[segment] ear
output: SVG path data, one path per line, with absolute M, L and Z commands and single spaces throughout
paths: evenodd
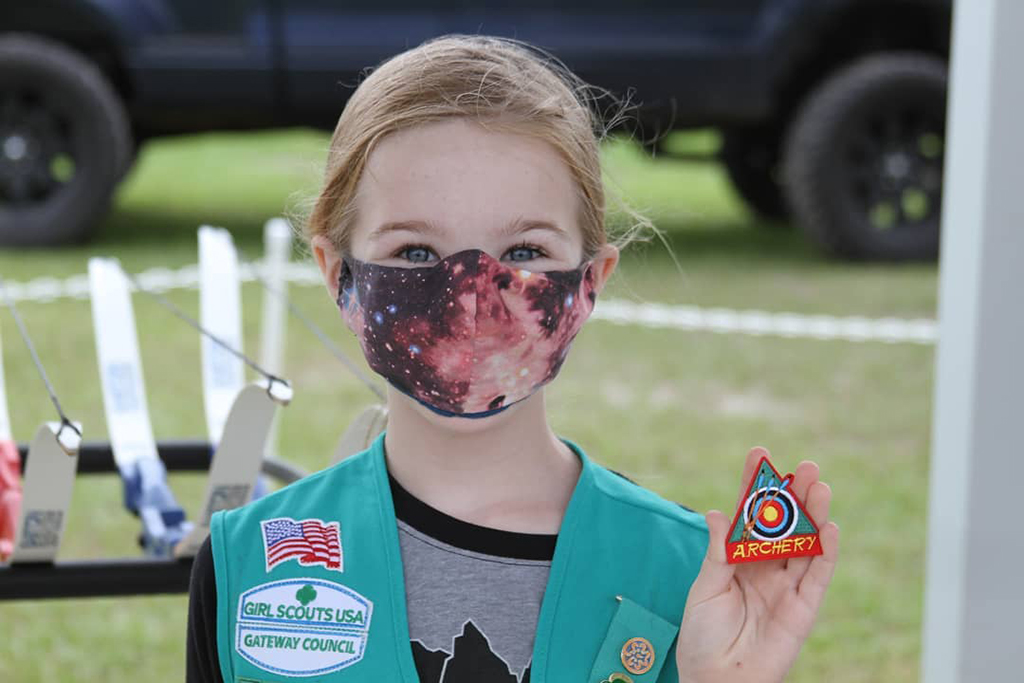
M 338 291 L 341 266 L 341 258 L 336 248 L 326 236 L 319 234 L 313 236 L 310 243 L 314 256 L 332 300 L 337 301 L 339 292 Z
M 612 244 L 606 242 L 598 251 L 593 259 L 594 287 L 595 294 L 599 294 L 604 287 L 616 267 L 619 260 L 619 248 Z

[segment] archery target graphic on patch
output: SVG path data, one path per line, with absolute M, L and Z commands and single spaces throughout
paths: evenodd
M 770 541 L 787 537 L 793 533 L 799 519 L 799 509 L 789 492 L 775 487 L 762 487 L 748 497 L 743 508 L 743 522 L 746 526 L 756 514 L 755 522 L 750 528 L 750 534 L 753 538 Z
M 766 458 L 762 457 L 756 468 L 737 509 L 729 534 L 726 538 L 726 556 L 729 564 L 815 555 L 822 553 L 817 525 L 792 490 L 793 474 L 781 476 Z

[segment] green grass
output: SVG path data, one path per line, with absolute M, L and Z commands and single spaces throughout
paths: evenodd
M 582 331 L 558 380 L 548 388 L 552 419 L 558 432 L 577 440 L 592 456 L 664 495 L 700 510 L 733 505 L 743 456 L 752 444 L 769 446 L 779 467 L 790 471 L 802 458 L 816 459 L 834 490 L 833 516 L 842 527 L 841 563 L 818 623 L 789 679 L 796 682 L 910 680 L 917 678 L 933 349 L 925 346 L 790 340 L 641 329 L 594 321 Z M 655 219 L 682 266 L 678 271 L 658 240 L 628 251 L 608 296 L 712 306 L 872 316 L 934 316 L 936 267 L 853 265 L 826 260 L 795 231 L 760 224 L 737 200 L 717 165 L 648 160 L 633 146 L 617 141 L 605 149 L 608 173 L 630 201 Z M 149 144 L 93 242 L 77 247 L 0 253 L 0 275 L 15 280 L 84 273 L 89 255 L 115 255 L 131 270 L 195 263 L 195 227 L 203 222 L 228 226 L 244 253 L 259 255 L 262 223 L 315 193 L 328 138 L 318 133 L 291 131 L 250 135 L 210 135 Z M 175 597 L 0 603 L 0 682 L 178 680 L 183 679 L 186 599 Z M 294 319 L 289 321 L 287 373 L 296 386 L 296 400 L 281 414 L 280 433 L 287 457 L 312 470 L 326 465 L 338 434 L 371 397 Z M 201 436 L 203 429 L 197 336 L 159 307 L 138 296 L 135 301 L 150 407 L 157 438 Z M 88 440 L 106 437 L 88 302 L 80 300 L 21 305 L 20 309 L 69 413 L 84 423 Z M 136 521 L 121 510 L 119 481 L 110 475 L 79 478 L 62 559 L 135 555 Z M 14 429 L 23 442 L 52 411 L 8 314 L 3 311 L 4 359 Z M 357 348 L 323 289 L 292 288 L 295 301 L 358 359 Z M 257 348 L 261 291 L 248 284 L 243 291 L 247 348 Z M 171 483 L 182 502 L 194 511 L 204 488 L 199 475 L 174 475 Z M 169 298 L 193 313 L 198 307 L 196 292 L 174 291 Z M 706 143 L 701 135 L 682 142 Z

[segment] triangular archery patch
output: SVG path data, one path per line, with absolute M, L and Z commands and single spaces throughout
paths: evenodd
M 793 474 L 781 477 L 766 457 L 762 457 L 739 505 L 726 540 L 726 555 L 728 563 L 742 563 L 822 554 L 818 527 L 791 489 Z

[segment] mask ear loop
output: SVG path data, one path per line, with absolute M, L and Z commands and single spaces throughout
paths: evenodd
M 350 299 L 347 295 L 346 288 L 346 282 L 351 279 L 354 283 L 354 274 L 349 262 L 348 257 L 342 257 L 337 284 L 338 288 L 336 303 L 343 308 L 347 308 L 350 304 Z
M 581 278 L 580 287 L 581 292 L 586 296 L 592 306 L 596 303 L 596 296 L 597 298 L 594 270 L 595 266 L 594 259 L 590 259 L 581 266 L 583 270 Z

